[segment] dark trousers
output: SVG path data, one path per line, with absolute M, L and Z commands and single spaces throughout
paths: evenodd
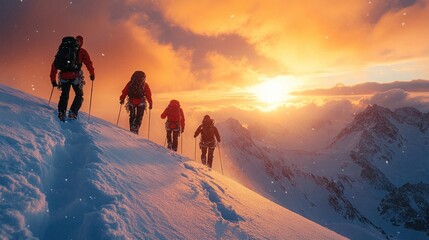
M 130 131 L 135 133 L 138 134 L 139 129 L 141 125 L 143 116 L 144 114 L 145 106 L 143 105 L 133 106 L 135 105 L 130 104 L 128 108 L 129 110 L 129 117 Z
M 62 90 L 60 98 L 58 105 L 58 111 L 61 112 L 65 113 L 67 109 L 69 97 L 70 89 L 72 86 L 75 93 L 75 95 L 74 99 L 70 108 L 70 112 L 71 111 L 75 113 L 78 114 L 79 109 L 80 109 L 83 102 L 83 94 L 82 85 L 80 84 L 76 85 L 72 84 L 73 80 L 69 80 L 65 82 L 61 81 L 61 90 Z
M 166 131 L 167 135 L 166 136 L 167 140 L 168 148 L 170 148 L 177 152 L 178 146 L 178 138 L 180 134 L 180 130 L 179 129 L 177 130 L 168 130 Z
M 201 146 L 201 152 L 202 150 L 201 156 L 201 160 L 203 164 L 208 166 L 208 167 L 212 168 L 213 159 L 215 147 L 213 147 Z M 206 156 L 207 154 L 207 158 Z

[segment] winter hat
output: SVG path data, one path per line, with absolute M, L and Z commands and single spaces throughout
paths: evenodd
M 210 119 L 210 116 L 209 115 L 205 115 L 204 118 L 205 119 Z
M 80 46 L 84 45 L 83 44 L 83 37 L 81 35 L 77 35 L 79 36 L 76 36 L 76 39 L 80 42 Z

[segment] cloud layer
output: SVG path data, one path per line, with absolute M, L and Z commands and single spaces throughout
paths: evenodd
M 120 92 L 134 71 L 138 69 L 146 71 L 156 101 L 155 106 L 163 106 L 170 98 L 185 99 L 205 99 L 207 95 L 219 94 L 211 98 L 222 99 L 225 94 L 230 95 L 246 97 L 233 92 L 279 76 L 291 75 L 299 85 L 310 88 L 331 86 L 338 82 L 355 84 L 367 81 L 391 82 L 396 80 L 429 79 L 428 60 L 429 46 L 426 42 L 429 36 L 426 20 L 429 13 L 429 0 L 360 1 L 330 2 L 318 0 L 303 1 L 295 0 L 288 1 L 272 0 L 263 2 L 254 0 L 244 1 L 193 1 L 189 0 L 177 1 L 124 0 L 104 1 L 100 0 L 88 1 L 34 1 L 25 0 L 21 1 L 1 1 L 0 9 L 0 78 L 2 82 L 40 97 L 47 98 L 51 90 L 48 76 L 51 62 L 62 37 L 68 35 L 84 35 L 85 46 L 92 58 L 96 71 L 94 101 L 96 106 L 111 106 L 117 103 Z M 85 107 L 88 103 L 89 88 L 85 87 Z M 101 115 L 111 110 L 96 108 Z M 55 103 L 58 94 L 54 94 L 53 100 Z M 222 105 L 217 101 L 210 104 Z

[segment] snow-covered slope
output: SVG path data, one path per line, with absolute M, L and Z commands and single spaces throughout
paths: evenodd
M 0 239 L 345 239 L 339 235 L 276 204 L 233 181 L 190 160 L 107 122 L 93 117 L 88 122 L 86 113 L 82 113 L 77 121 L 62 123 L 57 120 L 54 108 L 47 105 L 47 101 L 36 98 L 0 84 Z
M 226 174 L 254 190 L 295 212 L 353 239 L 427 239 L 429 235 L 429 194 L 428 190 L 429 182 L 429 114 L 422 113 L 412 108 L 402 108 L 393 112 L 388 109 L 374 105 L 357 115 L 353 122 L 343 129 L 327 148 L 320 152 L 291 151 L 282 143 L 260 139 L 241 125 L 237 120 L 231 119 L 217 125 L 223 135 L 222 150 Z

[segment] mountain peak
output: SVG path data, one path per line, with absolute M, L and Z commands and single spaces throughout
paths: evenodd
M 368 105 L 366 109 L 361 113 L 356 116 L 355 120 L 360 121 L 365 121 L 369 122 L 371 121 L 373 122 L 380 121 L 390 118 L 388 117 L 393 117 L 394 113 L 389 109 L 375 104 L 373 105 Z
M 376 135 L 381 136 L 386 139 L 397 139 L 398 131 L 397 127 L 395 126 L 395 122 L 401 122 L 400 118 L 393 112 L 389 109 L 375 104 L 373 105 L 368 105 L 366 109 L 362 112 L 356 115 L 355 119 L 348 126 L 344 128 L 336 138 L 335 142 L 336 141 L 354 132 L 368 131 Z
M 238 142 L 242 143 L 246 142 L 248 144 L 253 144 L 253 141 L 250 133 L 248 129 L 242 124 L 237 120 L 233 118 L 228 118 L 226 121 L 221 123 L 217 125 L 221 132 L 229 132 L 234 134 L 228 134 L 228 136 L 225 136 L 224 139 L 226 142 L 230 141 L 231 143 Z
M 242 126 L 238 120 L 233 118 L 229 118 L 224 122 L 226 123 L 230 126 L 241 127 L 242 127 Z

